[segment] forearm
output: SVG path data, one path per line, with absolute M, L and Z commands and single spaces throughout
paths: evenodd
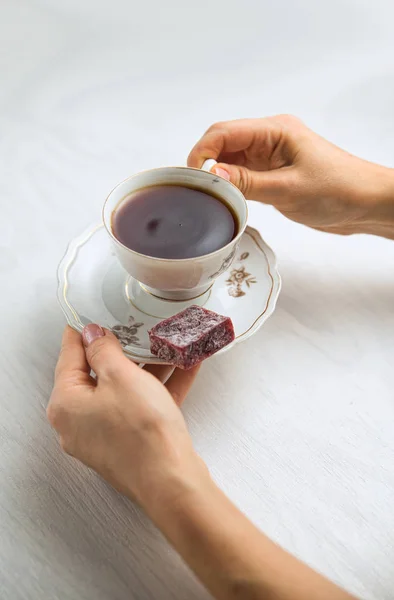
M 204 482 L 200 480 L 197 486 L 179 483 L 179 491 L 169 502 L 165 500 L 147 511 L 166 537 L 204 584 L 218 600 L 242 599 L 247 600 L 259 600 L 275 598 L 275 600 L 350 600 L 351 596 L 315 572 L 279 547 L 257 529 L 226 497 L 207 476 Z

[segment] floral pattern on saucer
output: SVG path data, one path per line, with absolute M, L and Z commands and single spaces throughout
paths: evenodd
M 230 272 L 230 277 L 226 280 L 226 284 L 229 288 L 228 292 L 230 296 L 237 298 L 244 296 L 246 292 L 245 292 L 243 288 L 244 283 L 248 289 L 252 284 L 257 283 L 256 278 L 251 274 L 246 271 L 245 265 L 240 265 L 242 266 L 232 268 Z M 245 261 L 249 256 L 249 252 L 243 252 L 239 258 L 239 261 Z
M 128 321 L 128 325 L 116 325 L 111 328 L 111 330 L 118 339 L 123 346 L 132 345 L 141 346 L 140 341 L 138 335 L 138 329 L 145 324 L 141 322 L 137 322 L 135 318 L 130 314 Z

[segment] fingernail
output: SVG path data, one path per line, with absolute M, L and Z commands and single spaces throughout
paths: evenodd
M 82 332 L 82 337 L 85 347 L 87 347 L 97 339 L 103 337 L 105 334 L 104 330 L 100 326 L 96 324 L 90 324 L 85 326 Z
M 220 167 L 214 167 L 213 172 L 214 170 L 214 173 L 223 178 L 229 181 L 230 179 L 230 174 L 224 169 Z

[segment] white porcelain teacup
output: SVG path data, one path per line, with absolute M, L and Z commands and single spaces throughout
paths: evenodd
M 210 160 L 203 165 L 203 170 L 186 167 L 166 167 L 149 170 L 131 176 L 116 186 L 106 199 L 103 210 L 104 224 L 111 238 L 118 257 L 124 269 L 144 286 L 146 290 L 157 297 L 169 300 L 190 300 L 201 295 L 209 289 L 217 277 L 229 267 L 235 255 L 240 239 L 246 228 L 248 211 L 245 198 L 238 188 L 225 179 L 208 171 L 216 161 Z M 237 235 L 231 242 L 212 253 L 194 258 L 178 259 L 162 259 L 141 254 L 126 247 L 113 234 L 112 215 L 134 191 L 150 186 L 169 184 L 196 188 L 222 198 L 230 207 L 237 217 L 239 227 Z

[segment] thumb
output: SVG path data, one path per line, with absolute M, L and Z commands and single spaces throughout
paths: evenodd
M 275 199 L 279 199 L 288 194 L 289 184 L 288 186 L 289 172 L 284 168 L 268 171 L 253 171 L 243 166 L 231 165 L 224 163 L 219 163 L 212 168 L 212 172 L 226 179 L 235 185 L 243 194 L 247 199 L 254 200 L 269 204 L 276 204 Z
M 115 335 L 96 324 L 89 324 L 83 329 L 82 336 L 83 342 L 85 347 L 86 357 L 91 369 L 95 372 L 98 377 L 105 377 L 112 378 L 120 373 L 123 368 L 129 369 L 134 367 L 138 368 L 125 357 L 120 344 Z

